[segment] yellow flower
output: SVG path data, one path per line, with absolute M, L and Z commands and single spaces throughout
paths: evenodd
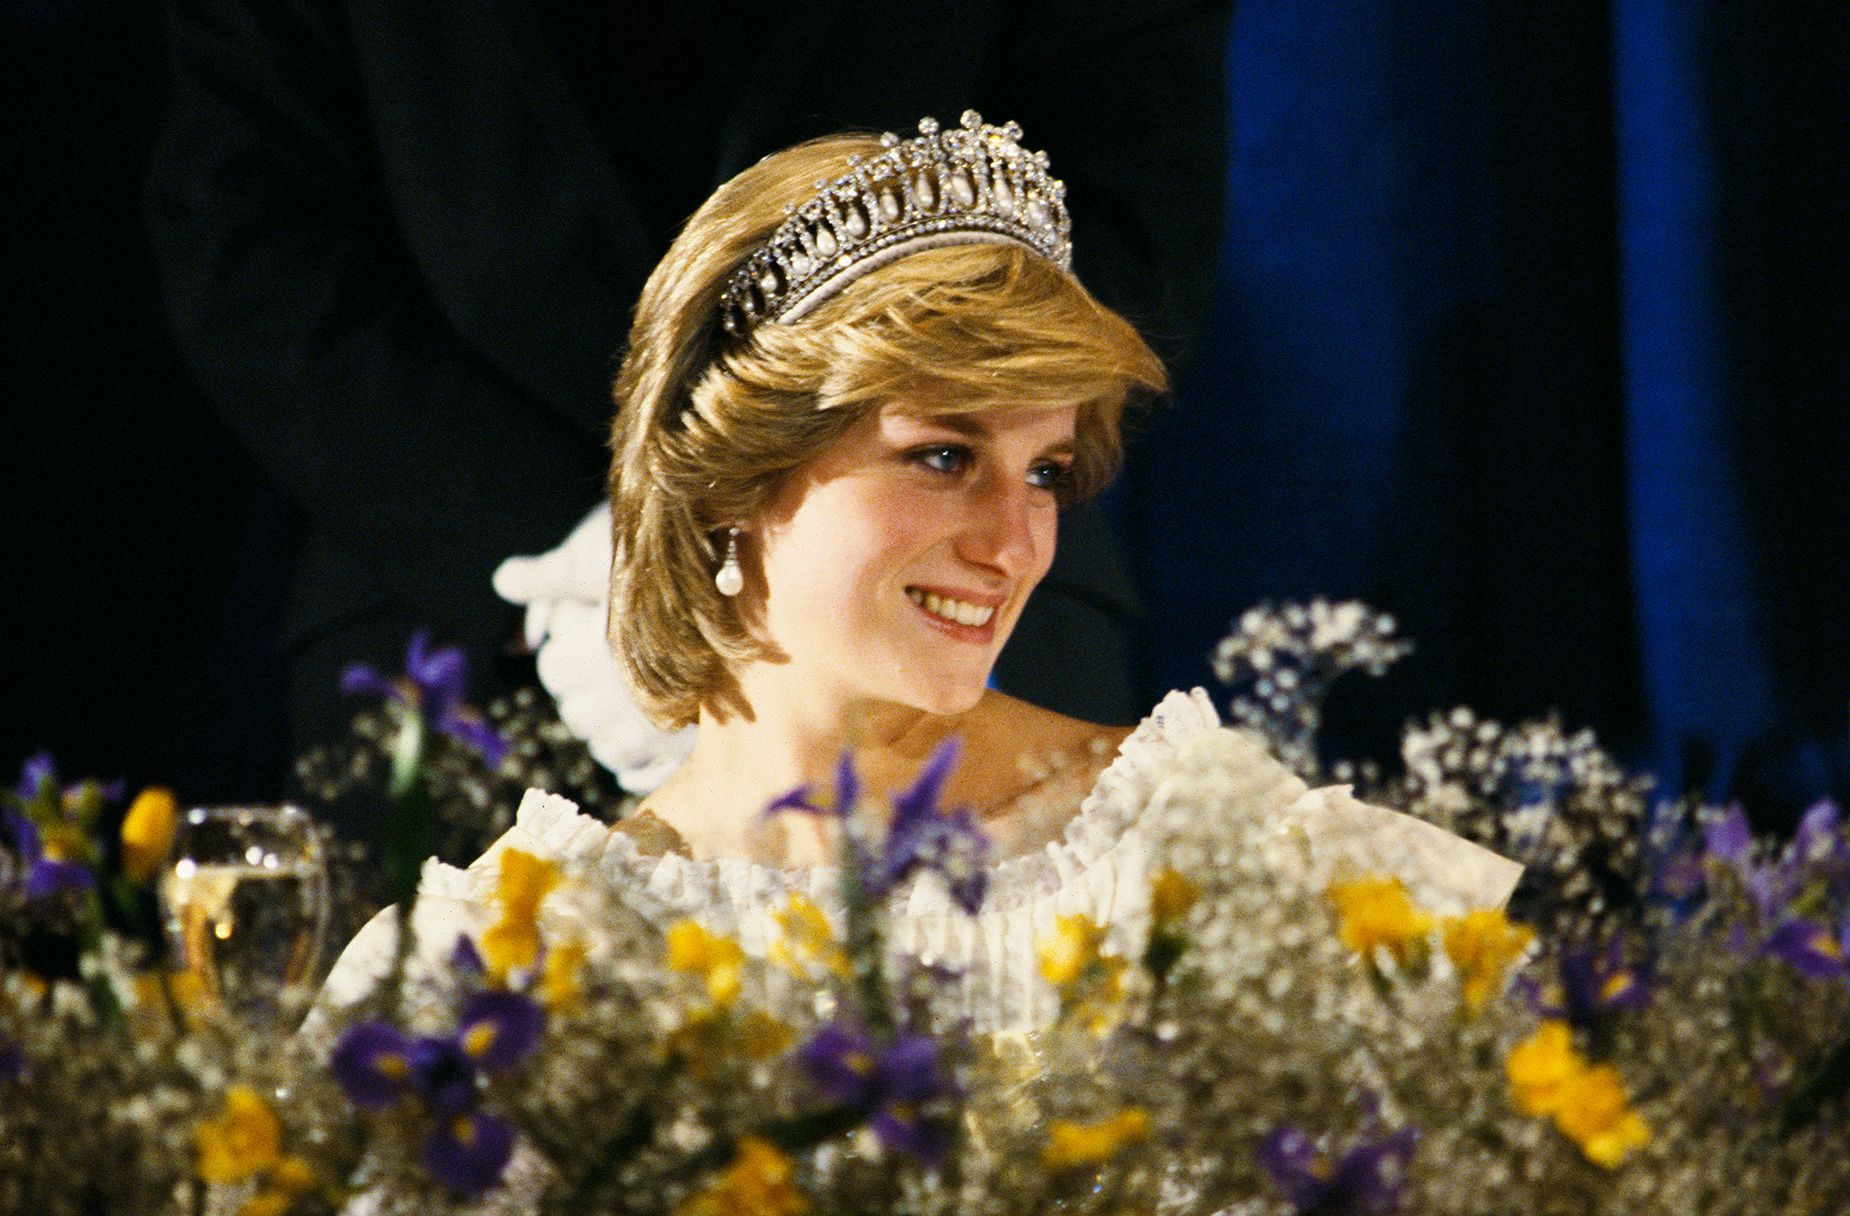
M 798 1216 L 809 1209 L 806 1200 L 793 1184 L 794 1166 L 790 1159 L 773 1144 L 759 1137 L 747 1136 L 739 1141 L 734 1161 L 707 1187 L 676 1206 L 675 1216 Z
M 176 799 L 169 789 L 149 787 L 141 792 L 131 804 L 123 820 L 120 831 L 123 870 L 130 880 L 139 884 L 151 878 L 167 854 L 175 832 L 178 812 Z
M 1041 973 L 1049 982 L 1062 989 L 1070 987 L 1083 976 L 1089 966 L 1099 961 L 1099 952 L 1104 940 L 1104 929 L 1084 914 L 1057 916 L 1052 934 L 1037 941 L 1036 946 Z
M 1049 1170 L 1060 1170 L 1078 1166 L 1100 1164 L 1116 1154 L 1124 1145 L 1141 1140 L 1148 1136 L 1149 1116 L 1142 1108 L 1133 1105 L 1102 1121 L 1087 1123 L 1054 1118 L 1049 1124 L 1048 1141 L 1042 1151 L 1042 1165 Z
M 1613 1002 L 1625 996 L 1637 983 L 1637 976 L 1630 968 L 1622 968 L 1611 975 L 1600 985 L 1599 998 L 1602 1002 Z
M 282 1124 L 276 1113 L 258 1091 L 248 1086 L 238 1085 L 227 1090 L 221 1113 L 200 1122 L 194 1130 L 197 1175 L 205 1181 L 215 1183 L 241 1182 L 278 1163 L 281 1158 Z
M 771 913 L 779 929 L 779 936 L 770 945 L 766 955 L 771 961 L 804 978 L 809 978 L 812 966 L 817 965 L 840 978 L 849 979 L 852 974 L 851 962 L 836 941 L 825 913 L 815 902 L 800 892 L 792 892 L 784 910 Z
M 1386 948 L 1399 964 L 1405 965 L 1422 950 L 1433 927 L 1433 919 L 1412 902 L 1400 881 L 1394 878 L 1363 878 L 1331 884 L 1326 893 L 1336 906 L 1340 919 L 1339 936 L 1344 944 L 1366 959 L 1372 959 L 1377 948 Z
M 583 940 L 575 938 L 551 948 L 548 952 L 542 972 L 539 987 L 543 1003 L 549 1008 L 557 1010 L 573 1007 L 582 999 L 583 991 L 578 975 L 588 954 Z
M 306 1193 L 318 1185 L 319 1179 L 312 1166 L 299 1157 L 285 1156 L 271 1171 L 270 1186 L 298 1195 Z
M 507 849 L 500 855 L 494 900 L 501 906 L 501 918 L 485 931 L 480 942 L 481 953 L 490 975 L 498 983 L 504 983 L 510 971 L 532 967 L 539 956 L 538 912 L 543 899 L 560 882 L 560 870 L 554 862 L 517 849 Z
M 495 983 L 504 984 L 511 972 L 531 967 L 539 957 L 540 941 L 537 925 L 504 918 L 484 931 L 480 944 L 480 951 L 490 976 Z
M 1578 1145 L 1588 1159 L 1608 1169 L 1616 1167 L 1631 1150 L 1650 1142 L 1650 1131 L 1643 1119 L 1630 1109 L 1628 1097 L 1616 1069 L 1608 1064 L 1592 1065 L 1575 1049 L 1567 1023 L 1551 1019 L 1510 1052 L 1505 1064 L 1518 1106 L 1530 1115 L 1551 1115 L 1558 1128 Z
M 1585 1067 L 1584 1061 L 1575 1048 L 1568 1023 L 1558 1020 L 1544 1021 L 1531 1037 L 1513 1047 L 1506 1058 L 1505 1067 L 1517 1106 L 1529 1115 L 1549 1115 L 1560 1109 L 1569 1085 Z
M 706 982 L 710 997 L 715 1005 L 722 1008 L 729 1007 L 738 997 L 742 983 L 743 949 L 732 939 L 712 933 L 691 919 L 682 919 L 673 924 L 666 933 L 667 954 L 665 963 L 671 970 L 701 976 Z
M 517 915 L 530 919 L 536 916 L 541 902 L 559 884 L 561 877 L 559 868 L 554 862 L 517 849 L 509 848 L 502 853 L 499 860 L 495 898 L 504 909 L 504 915 Z
M 1615 1168 L 1631 1150 L 1649 1143 L 1650 1131 L 1643 1119 L 1630 1109 L 1628 1097 L 1617 1071 L 1611 1065 L 1603 1064 L 1584 1069 L 1566 1082 L 1553 1117 L 1559 1129 L 1577 1144 L 1588 1159 L 1608 1169 Z
M 1500 908 L 1473 909 L 1461 917 L 1448 918 L 1443 922 L 1442 939 L 1446 953 L 1459 972 L 1462 996 L 1467 1009 L 1474 1013 L 1480 1010 L 1500 991 L 1507 970 L 1526 950 L 1534 935 L 1529 926 L 1511 923 Z
M 792 1045 L 795 1039 L 795 1032 L 790 1026 L 766 1011 L 758 1010 L 748 1014 L 738 1022 L 741 1050 L 750 1059 L 761 1060 L 780 1055 Z
M 271 1171 L 264 1185 L 247 1199 L 238 1209 L 237 1216 L 281 1216 L 288 1211 L 298 1198 L 314 1189 L 319 1180 L 311 1166 L 301 1159 L 292 1156 L 282 1158 Z
M 1151 913 L 1153 922 L 1159 927 L 1171 925 L 1186 915 L 1201 896 L 1200 886 L 1173 868 L 1165 868 L 1153 879 L 1151 893 Z

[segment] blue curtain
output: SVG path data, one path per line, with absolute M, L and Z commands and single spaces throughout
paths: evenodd
M 1247 0 L 1237 12 L 1229 54 L 1233 148 L 1217 310 L 1174 406 L 1154 422 L 1133 466 L 1123 508 L 1162 629 L 1152 641 L 1153 682 L 1164 687 L 1206 681 L 1205 655 L 1238 609 L 1264 599 L 1359 595 L 1394 613 L 1421 649 L 1387 679 L 1334 697 L 1328 741 L 1340 752 L 1387 752 L 1404 715 L 1464 702 L 1506 719 L 1557 711 L 1659 774 L 1662 789 L 1748 797 L 1773 827 L 1820 794 L 1850 794 L 1850 391 L 1850 316 L 1846 315 L 1850 22 L 1841 11 L 1618 0 L 1606 7 L 1334 0 L 1309 5 Z

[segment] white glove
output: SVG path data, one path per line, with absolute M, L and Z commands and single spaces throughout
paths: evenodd
M 613 773 L 625 790 L 643 794 L 653 790 L 681 763 L 692 747 L 694 727 L 668 733 L 651 724 L 636 704 L 618 663 L 607 646 L 608 584 L 612 553 L 609 507 L 603 504 L 591 512 L 553 551 L 534 557 L 510 557 L 495 572 L 492 585 L 503 599 L 526 608 L 523 630 L 527 643 L 536 649 L 539 679 L 554 698 L 562 722 L 573 735 L 583 740 L 596 760 Z

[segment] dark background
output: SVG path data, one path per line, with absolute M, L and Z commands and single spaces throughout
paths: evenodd
M 1508 718 L 1559 709 L 1677 788 L 1741 794 L 1773 826 L 1821 793 L 1850 794 L 1850 313 L 1844 280 L 1850 271 L 1850 15 L 1839 5 L 1268 2 L 1239 7 L 1228 56 L 1233 142 L 1216 311 L 1176 403 L 1154 420 L 1112 502 L 1152 606 L 1148 690 L 1210 681 L 1205 655 L 1241 608 L 1263 599 L 1359 595 L 1398 615 L 1420 651 L 1381 683 L 1340 691 L 1331 709 L 1337 746 L 1386 753 L 1404 715 L 1463 702 Z M 0 766 L 49 746 L 65 771 L 172 783 L 191 801 L 276 797 L 285 767 L 277 660 L 267 643 L 293 523 L 181 372 L 162 325 L 137 199 L 163 93 L 159 13 L 145 3 L 0 1 L 0 89 L 5 91 L 5 436 L 0 441 L 7 580 Z

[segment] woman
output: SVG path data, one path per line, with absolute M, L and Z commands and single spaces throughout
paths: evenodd
M 773 156 L 726 185 L 696 214 L 646 286 L 618 383 L 611 496 L 615 538 L 610 639 L 645 710 L 667 726 L 699 722 L 692 756 L 647 802 L 650 818 L 675 830 L 696 858 L 747 854 L 762 807 L 794 786 L 827 773 L 848 737 L 875 790 L 906 780 L 938 742 L 954 734 L 966 745 L 951 795 L 1001 822 L 1019 809 L 1028 782 L 1018 760 L 1115 747 L 1117 736 L 984 690 L 993 662 L 1053 555 L 1058 504 L 1100 488 L 1119 460 L 1119 420 L 1129 394 L 1161 390 L 1162 365 L 1126 322 L 1097 303 L 1067 271 L 1066 215 L 1055 184 L 1007 131 L 974 123 L 886 149 L 870 135 L 827 138 Z M 837 180 L 858 159 L 861 173 L 812 212 L 785 217 L 786 202 L 814 208 L 817 179 Z M 764 859 L 787 865 L 821 860 L 809 840 Z M 722 567 L 741 582 L 716 585 Z
M 1124 939 L 1138 934 L 1148 901 L 1138 820 L 1180 749 L 1220 727 L 1205 694 L 1172 694 L 1134 731 L 1106 729 L 1040 710 L 986 688 L 997 653 L 1052 556 L 1059 503 L 1097 491 L 1116 466 L 1126 400 L 1164 388 L 1162 366 L 1127 323 L 1096 302 L 1072 276 L 1063 190 L 1018 135 L 969 115 L 952 131 L 922 121 L 918 138 L 836 136 L 777 153 L 725 185 L 693 217 L 644 290 L 615 392 L 610 639 L 641 707 L 662 726 L 699 725 L 691 755 L 614 833 L 554 796 L 530 792 L 515 828 L 468 872 L 430 866 L 418 911 L 420 939 L 436 951 L 481 924 L 497 855 L 509 845 L 593 867 L 664 915 L 691 915 L 759 952 L 792 891 L 832 907 L 836 889 L 823 817 L 763 815 L 765 805 L 799 785 L 824 783 L 846 744 L 874 800 L 908 782 L 942 741 L 959 738 L 963 751 L 945 800 L 978 810 L 994 844 L 986 903 L 968 918 L 933 881 L 916 884 L 896 925 L 899 946 L 962 970 L 966 1009 L 980 1027 L 1028 1026 L 1051 1015 L 1055 1002 L 1035 972 L 1033 943 L 1059 913 L 1088 912 Z M 1238 745 L 1238 786 L 1315 840 L 1376 841 L 1428 904 L 1451 909 L 1505 899 L 1519 868 L 1426 825 L 1354 802 L 1344 790 L 1311 791 L 1253 744 Z M 381 920 L 356 939 L 328 987 L 335 1002 L 358 996 L 389 959 L 390 924 Z

